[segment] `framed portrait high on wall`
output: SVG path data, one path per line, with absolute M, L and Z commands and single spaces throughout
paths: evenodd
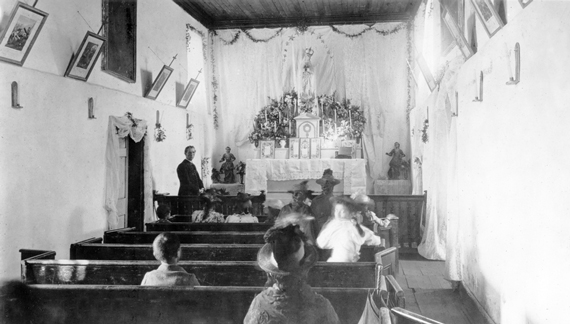
M 164 65 L 159 74 L 145 95 L 145 97 L 151 99 L 155 100 L 157 98 L 173 71 L 173 69 L 168 66 Z
M 103 27 L 103 35 L 107 40 L 107 44 L 104 49 L 102 61 L 102 70 L 124 81 L 131 83 L 135 83 L 136 79 L 137 29 L 137 0 L 102 0 L 102 17 L 104 22 Z
M 465 58 L 466 59 L 470 58 L 474 54 L 472 49 L 467 42 L 462 32 L 451 14 L 443 7 L 442 19 L 447 27 L 447 28 L 453 37 L 457 45 Z
M 503 23 L 495 10 L 492 4 L 487 0 L 471 0 L 477 14 L 485 28 L 486 31 L 489 37 L 491 37 L 499 31 L 503 27 Z
M 264 141 L 260 141 L 260 145 L 261 159 L 273 159 L 275 156 L 275 141 L 273 140 L 262 140 Z
M 106 40 L 102 37 L 94 33 L 88 31 L 85 36 L 78 50 L 74 55 L 70 64 L 64 75 L 65 76 L 83 81 L 87 81 L 100 54 L 104 46 Z
M 22 66 L 31 50 L 49 14 L 19 1 L 12 12 L 9 20 L 0 37 L 0 60 Z
M 191 79 L 187 86 L 186 87 L 180 100 L 177 105 L 179 107 L 183 108 L 187 108 L 187 107 L 193 96 L 199 84 L 199 81 L 195 79 Z

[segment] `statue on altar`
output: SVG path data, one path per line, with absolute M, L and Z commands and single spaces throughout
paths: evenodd
M 240 176 L 240 184 L 243 184 L 244 176 L 246 172 L 246 164 L 241 161 L 240 161 L 237 166 L 236 169 L 237 174 Z
M 303 55 L 303 62 L 302 83 L 301 96 L 305 99 L 313 98 L 315 96 L 316 90 L 314 67 L 311 61 L 311 57 L 312 57 L 315 51 L 311 48 L 306 48 Z
M 231 153 L 231 149 L 230 147 L 226 147 L 226 153 L 224 154 L 219 162 L 224 162 L 220 168 L 220 172 L 224 174 L 224 183 L 235 183 L 234 166 L 232 162 L 236 160 L 235 156 Z
M 388 153 L 385 154 L 392 157 L 392 158 L 389 164 L 390 168 L 388 172 L 388 176 L 389 180 L 398 180 L 400 176 L 400 169 L 402 168 L 403 158 L 405 155 L 401 149 L 400 148 L 400 143 L 396 142 L 393 149 Z

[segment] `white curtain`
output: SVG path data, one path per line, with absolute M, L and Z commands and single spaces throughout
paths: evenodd
M 230 145 L 239 161 L 255 157 L 253 146 L 248 140 L 248 135 L 253 129 L 253 118 L 269 102 L 268 98 L 279 99 L 284 91 L 301 90 L 303 54 L 308 47 L 315 51 L 311 59 L 314 69 L 317 95 L 336 93 L 337 99 L 349 98 L 353 104 L 361 106 L 368 121 L 363 138 L 364 151 L 369 164 L 370 175 L 373 179 L 386 178 L 389 158 L 383 153 L 397 141 L 402 143 L 404 151 L 409 152 L 406 113 L 408 96 L 407 73 L 407 46 L 406 25 L 401 23 L 375 24 L 372 29 L 365 25 L 309 27 L 306 31 L 302 32 L 295 28 L 273 29 L 255 29 L 247 31 L 233 30 L 217 31 L 217 35 L 210 35 L 210 70 L 213 74 L 210 80 L 210 106 L 217 109 L 219 120 L 218 138 L 216 152 L 222 152 L 225 146 Z M 389 141 L 385 150 L 384 140 Z
M 118 117 L 114 116 L 109 116 L 108 135 L 106 151 L 106 179 L 105 202 L 105 208 L 107 212 L 107 219 L 108 229 L 114 229 L 119 228 L 117 210 L 117 201 L 119 196 L 120 184 L 120 179 L 119 168 L 120 158 L 118 154 L 119 146 L 119 138 L 130 136 L 133 141 L 137 143 L 143 139 L 147 132 L 147 125 L 146 121 L 138 119 L 133 119 L 136 124 L 135 126 L 132 120 L 125 116 Z M 155 220 L 153 204 L 152 187 L 152 181 L 150 161 L 149 146 L 151 141 L 147 139 L 144 143 L 143 154 L 144 163 L 143 167 L 144 195 L 144 222 L 150 222 Z

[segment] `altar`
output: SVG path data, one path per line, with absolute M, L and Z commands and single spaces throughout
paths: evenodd
M 366 192 L 366 161 L 363 159 L 309 159 L 305 160 L 299 159 L 250 159 L 246 161 L 247 171 L 245 175 L 245 191 L 250 194 L 257 195 L 262 191 L 268 192 L 268 181 L 280 181 L 320 179 L 325 169 L 330 168 L 333 172 L 334 177 L 342 181 L 343 189 L 343 194 L 349 195 L 355 192 Z

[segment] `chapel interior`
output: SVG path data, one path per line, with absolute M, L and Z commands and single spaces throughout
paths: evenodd
M 395 277 L 406 292 L 407 309 L 444 323 L 568 323 L 570 292 L 570 244 L 565 232 L 570 226 L 570 155 L 562 149 L 570 144 L 569 73 L 570 55 L 570 0 L 162 0 L 0 0 L 0 282 L 22 279 L 21 249 L 56 251 L 56 259 L 70 259 L 70 245 L 114 230 L 131 227 L 144 232 L 146 223 L 156 222 L 157 199 L 175 200 L 180 186 L 176 170 L 190 144 L 197 150 L 193 161 L 206 188 L 223 188 L 233 195 L 240 191 L 283 205 L 291 200 L 290 188 L 305 178 L 316 195 L 322 188 L 315 182 L 329 166 L 341 183 L 333 189 L 336 196 L 361 192 L 379 199 L 415 199 L 421 203 L 414 217 L 400 215 L 400 236 L 405 221 L 408 238 L 417 230 L 417 239 L 405 244 L 395 238 L 401 262 Z M 233 165 L 244 162 L 246 174 L 232 173 L 231 181 L 211 176 L 222 167 L 227 146 L 235 158 Z M 14 15 L 31 29 L 22 28 L 25 36 L 12 32 Z M 404 155 L 400 164 L 393 168 L 395 142 Z M 26 45 L 15 52 L 11 37 L 28 39 Z

